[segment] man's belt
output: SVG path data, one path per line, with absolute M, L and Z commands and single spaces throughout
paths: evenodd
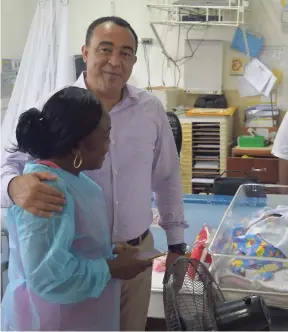
M 149 232 L 149 229 L 147 229 L 143 234 L 138 237 L 128 241 L 127 242 L 129 245 L 136 246 L 140 245 L 143 240 L 146 240 L 144 239 L 148 236 Z

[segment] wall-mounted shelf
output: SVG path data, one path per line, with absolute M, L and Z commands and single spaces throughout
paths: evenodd
M 228 26 L 236 27 L 245 23 L 245 9 L 249 6 L 249 2 L 244 0 L 238 0 L 234 2 L 227 0 L 226 5 L 218 6 L 205 6 L 166 4 L 147 4 L 150 14 L 150 24 L 175 25 L 198 25 L 221 26 Z
M 246 23 L 245 20 L 245 14 L 248 10 L 249 6 L 249 1 L 243 0 L 223 0 L 223 4 L 227 5 L 216 6 L 212 5 L 208 6 L 183 5 L 169 4 L 161 4 L 153 3 L 147 5 L 150 16 L 149 20 L 151 28 L 161 48 L 162 52 L 168 59 L 170 58 L 168 54 L 161 38 L 156 28 L 156 25 L 177 26 L 194 26 L 229 27 L 237 27 Z

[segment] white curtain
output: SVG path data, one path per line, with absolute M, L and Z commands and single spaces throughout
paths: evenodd
M 10 101 L 1 128 L 1 155 L 2 163 L 7 153 L 5 149 L 11 147 L 11 143 L 15 141 L 15 131 L 19 116 L 26 110 L 34 106 L 39 99 L 45 95 L 65 85 L 71 84 L 75 79 L 75 71 L 74 60 L 70 53 L 69 46 L 68 18 L 69 8 L 69 0 L 39 0 L 22 57 L 20 66 Z

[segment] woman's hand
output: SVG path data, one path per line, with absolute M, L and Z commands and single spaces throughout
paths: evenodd
M 112 253 L 117 255 L 125 252 L 127 253 L 131 253 L 131 255 L 135 254 L 135 255 L 139 252 L 139 248 L 132 246 L 124 242 L 119 242 L 121 243 L 116 243 Z

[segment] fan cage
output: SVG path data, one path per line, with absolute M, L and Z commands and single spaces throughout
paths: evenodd
M 224 302 L 224 297 L 220 289 L 204 264 L 194 259 L 179 257 L 166 273 L 164 279 L 163 297 L 164 301 L 164 309 L 167 327 L 168 331 L 207 330 L 217 330 L 215 311 L 217 304 Z

